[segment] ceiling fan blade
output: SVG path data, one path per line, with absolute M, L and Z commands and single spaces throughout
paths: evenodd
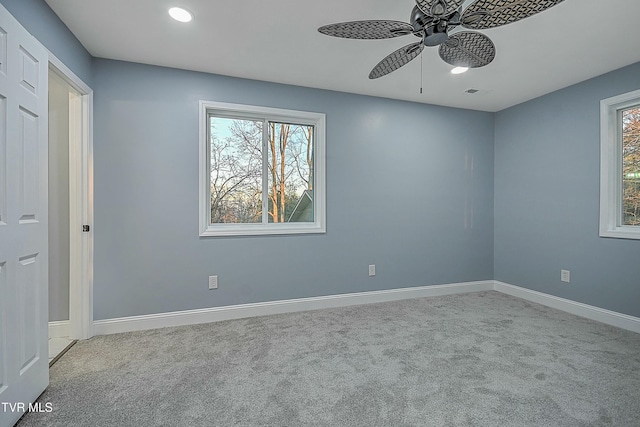
M 429 16 L 433 16 L 437 17 L 441 16 L 446 15 L 458 9 L 462 5 L 463 0 L 416 0 L 416 3 L 419 9 L 425 14 Z
M 319 32 L 326 35 L 337 37 L 353 39 L 381 39 L 392 38 L 413 33 L 413 27 L 409 24 L 401 21 L 381 20 L 367 20 L 365 21 L 355 21 L 331 24 L 318 28 Z
M 461 22 L 464 27 L 472 29 L 485 29 L 492 28 L 508 24 L 529 17 L 545 10 L 562 2 L 564 0 L 477 0 L 471 4 L 464 10 L 461 18 Z
M 418 56 L 424 48 L 422 41 L 420 41 L 408 45 L 401 48 L 388 55 L 373 68 L 369 75 L 369 79 L 376 79 L 388 74 L 405 65 Z
M 449 40 L 439 46 L 439 56 L 446 62 L 454 66 L 460 66 L 472 68 L 477 68 L 485 66 L 492 62 L 495 57 L 496 50 L 494 44 L 488 37 L 480 33 L 467 31 L 463 31 L 452 35 Z

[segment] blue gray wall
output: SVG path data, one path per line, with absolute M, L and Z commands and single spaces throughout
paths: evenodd
M 236 304 L 493 278 L 493 114 L 403 102 L 107 60 L 94 60 L 95 263 L 94 279 L 95 319 L 99 319 Z M 223 238 L 198 238 L 198 101 L 202 99 L 327 113 L 327 233 L 323 235 Z M 208 275 L 219 274 L 219 290 L 208 291 Z M 376 264 L 377 276 L 369 278 L 367 264 Z
M 640 316 L 640 241 L 598 237 L 600 148 L 599 103 L 601 99 L 638 89 L 640 85 L 640 63 L 604 75 L 499 112 L 495 116 L 495 278 L 505 282 L 634 316 Z M 560 269 L 571 270 L 571 284 L 560 282 Z
M 598 238 L 599 140 L 598 100 L 640 87 L 640 63 L 494 114 L 468 111 L 258 82 L 92 58 L 43 0 L 0 0 L 21 23 L 95 91 L 95 319 L 252 302 L 492 278 L 600 307 L 640 317 L 640 241 Z M 198 180 L 197 101 L 202 99 L 325 112 L 327 116 L 327 179 L 328 231 L 326 235 L 202 239 L 198 237 Z M 220 290 L 207 291 L 207 275 L 219 274 Z M 572 271 L 572 284 L 562 284 L 559 279 L 560 268 Z M 367 264 L 376 263 L 378 276 L 367 278 Z
M 74 35 L 43 0 L 0 0 L 1 4 L 35 37 L 51 52 L 88 85 L 92 86 L 91 69 L 91 56 Z

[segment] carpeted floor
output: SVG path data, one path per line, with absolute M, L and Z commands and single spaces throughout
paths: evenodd
M 494 291 L 235 320 L 217 323 L 96 337 L 78 343 L 51 368 L 51 384 L 39 401 L 52 404 L 53 412 L 27 414 L 18 426 L 354 426 L 640 426 L 640 335 L 574 316 Z

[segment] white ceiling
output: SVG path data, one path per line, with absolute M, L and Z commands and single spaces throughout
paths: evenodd
M 437 48 L 426 48 L 423 54 L 424 94 L 420 94 L 420 57 L 393 73 L 376 80 L 368 80 L 368 73 L 383 57 L 400 47 L 418 40 L 413 36 L 382 40 L 353 40 L 328 37 L 317 32 L 317 28 L 330 23 L 370 19 L 388 19 L 408 22 L 415 0 L 66 0 L 45 0 L 93 56 L 200 71 L 224 75 L 434 104 L 490 111 L 496 111 L 627 65 L 640 61 L 639 0 L 567 0 L 533 17 L 505 26 L 483 31 L 495 44 L 498 54 L 490 65 L 456 76 L 449 74 L 450 67 L 439 58 Z M 170 6 L 182 6 L 195 14 L 195 20 L 187 25 L 172 20 L 166 12 Z M 470 88 L 479 89 L 478 94 L 465 93 Z

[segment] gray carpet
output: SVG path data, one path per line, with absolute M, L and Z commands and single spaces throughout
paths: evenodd
M 296 313 L 97 337 L 77 344 L 51 368 L 51 384 L 39 401 L 53 404 L 53 413 L 28 413 L 18 426 L 380 426 L 640 426 L 640 339 L 639 335 L 494 292 L 477 293 Z

